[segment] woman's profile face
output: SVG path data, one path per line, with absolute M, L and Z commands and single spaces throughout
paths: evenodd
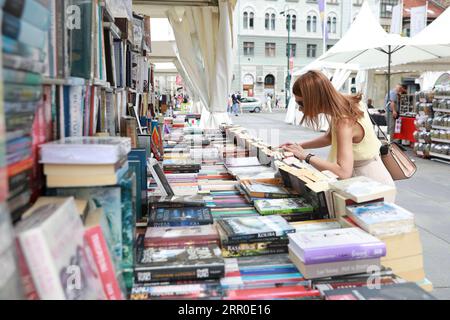
M 295 95 L 294 94 L 295 101 L 298 107 L 298 108 L 300 111 L 304 110 L 303 98 L 299 96 Z

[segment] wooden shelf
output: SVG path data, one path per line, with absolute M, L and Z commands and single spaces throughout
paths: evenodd
M 435 142 L 445 143 L 450 144 L 450 140 L 444 139 L 432 138 L 432 141 Z
M 435 112 L 437 112 L 450 113 L 450 109 L 439 109 L 437 108 L 432 110 Z
M 445 155 L 437 153 L 431 152 L 430 151 L 430 155 L 431 157 L 435 157 L 443 159 L 450 160 L 450 155 Z

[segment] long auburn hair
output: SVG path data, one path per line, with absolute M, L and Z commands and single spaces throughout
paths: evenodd
M 346 118 L 356 121 L 364 116 L 364 112 L 358 107 L 362 99 L 362 94 L 352 95 L 344 95 L 336 90 L 329 79 L 321 71 L 309 71 L 298 78 L 294 84 L 293 89 L 293 95 L 303 98 L 303 110 L 304 116 L 301 123 L 306 124 L 315 128 L 319 128 L 319 114 L 323 113 L 327 115 L 331 121 L 333 126 L 341 120 Z

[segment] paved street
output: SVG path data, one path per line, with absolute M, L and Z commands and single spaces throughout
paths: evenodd
M 425 269 L 427 277 L 434 285 L 433 294 L 440 299 L 450 299 L 450 166 L 442 163 L 414 158 L 419 168 L 415 176 L 409 180 L 397 182 L 398 194 L 396 203 L 415 213 L 416 223 L 420 231 L 423 249 Z M 270 144 L 276 145 L 289 141 L 295 142 L 307 140 L 321 134 L 308 129 L 284 123 L 285 113 L 278 113 L 244 114 L 233 118 L 234 123 L 239 124 L 247 128 Z M 327 149 L 313 150 L 319 156 L 326 157 L 328 153 Z

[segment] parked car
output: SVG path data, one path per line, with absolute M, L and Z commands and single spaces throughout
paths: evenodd
M 263 110 L 262 101 L 257 98 L 250 97 L 246 98 L 241 98 L 240 101 L 241 103 L 240 108 L 241 106 L 243 112 L 259 113 L 260 112 Z

